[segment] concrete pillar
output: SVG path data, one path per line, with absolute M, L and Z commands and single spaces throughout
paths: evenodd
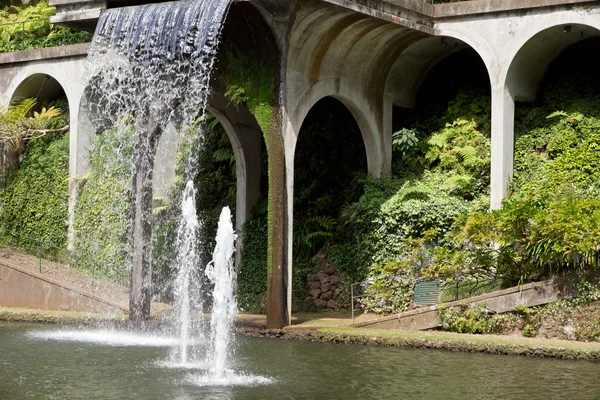
M 79 110 L 74 107 L 70 108 L 70 112 L 69 153 L 69 180 L 68 189 L 69 193 L 68 208 L 68 225 L 67 246 L 68 250 L 74 250 L 74 234 L 75 208 L 78 195 L 78 182 L 77 178 L 78 160 L 80 154 L 79 145 L 78 147 L 79 132 L 78 128 Z
M 287 254 L 286 258 L 287 264 L 287 282 L 290 282 L 287 286 L 287 306 L 289 325 L 291 325 L 292 295 L 293 288 L 291 283 L 293 276 L 293 240 L 294 218 L 294 183 L 295 151 L 298 135 L 294 133 L 294 129 L 290 121 L 287 121 L 286 131 L 284 135 L 285 145 L 286 181 L 287 208 L 285 216 L 287 221 L 286 233 L 288 238 L 286 250 Z
M 382 152 L 383 156 L 382 165 L 382 170 L 381 172 L 383 176 L 391 176 L 392 170 L 392 161 L 393 121 L 393 102 L 389 96 L 384 96 L 383 102 L 382 119 L 382 130 L 381 134 L 382 140 Z
M 281 126 L 281 122 L 283 111 L 274 109 L 274 122 L 271 131 L 266 134 L 266 142 L 269 159 L 269 221 L 267 263 L 267 300 L 266 304 L 267 328 L 272 329 L 280 329 L 291 324 L 291 311 L 289 307 L 289 293 L 291 282 L 288 248 L 291 240 L 289 214 L 287 210 L 288 201 L 285 146 Z
M 491 209 L 499 209 L 502 205 L 502 200 L 508 195 L 508 186 L 513 174 L 514 140 L 514 118 L 515 106 L 514 97 L 506 86 L 492 88 L 492 122 L 491 167 Z
M 159 140 L 156 155 L 154 172 L 153 173 L 153 190 L 154 196 L 159 196 L 167 199 L 167 203 L 171 201 L 168 198 L 173 183 L 176 177 L 176 166 L 177 153 L 180 143 L 180 135 L 174 123 L 169 122 Z

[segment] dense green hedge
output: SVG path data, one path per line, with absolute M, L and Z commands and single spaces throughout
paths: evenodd
M 34 140 L 28 143 L 22 156 L 21 167 L 18 171 L 12 171 L 7 178 L 6 184 L 1 196 L 2 200 L 2 213 L 0 217 L 0 222 L 3 228 L 44 241 L 60 248 L 65 248 L 67 244 L 68 214 L 68 196 L 69 134 L 62 133 Z

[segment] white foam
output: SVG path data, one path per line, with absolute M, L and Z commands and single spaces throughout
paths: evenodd
M 276 381 L 272 378 L 246 374 L 237 374 L 231 370 L 226 370 L 224 374 L 219 378 L 216 377 L 211 373 L 203 375 L 189 375 L 187 382 L 200 387 L 247 386 L 256 386 L 272 384 Z
M 34 339 L 45 340 L 67 341 L 72 342 L 92 343 L 110 346 L 154 347 L 171 347 L 180 345 L 180 339 L 175 337 L 153 334 L 111 330 L 99 330 L 93 331 L 73 330 L 69 331 L 57 330 L 51 331 L 43 331 L 29 332 L 27 336 Z
M 199 370 L 207 370 L 210 368 L 210 364 L 205 361 L 191 361 L 183 362 L 175 361 L 177 362 L 171 361 L 162 361 L 155 364 L 159 367 L 169 369 L 176 369 Z

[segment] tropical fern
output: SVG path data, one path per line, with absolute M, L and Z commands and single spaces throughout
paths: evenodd
M 231 165 L 232 164 L 235 163 L 235 156 L 232 150 L 224 148 L 219 148 L 214 151 L 212 156 L 214 161 L 216 162 L 220 162 L 229 161 Z
M 400 190 L 397 194 L 398 201 L 403 201 L 407 200 L 411 198 L 418 198 L 427 199 L 433 192 L 432 187 L 420 183 L 418 183 L 413 185 L 409 184 L 405 184 Z
M 20 155 L 23 147 L 26 142 L 55 132 L 64 132 L 69 129 L 69 125 L 59 128 L 53 129 L 51 122 L 61 115 L 60 109 L 53 107 L 48 109 L 44 108 L 39 112 L 31 113 L 34 108 L 37 104 L 37 100 L 33 98 L 28 98 L 1 109 L 0 110 L 0 141 L 6 144 L 9 149 L 13 152 L 14 167 L 18 170 Z
M 300 257 L 309 257 L 315 254 L 326 242 L 330 238 L 334 236 L 334 232 L 338 224 L 335 218 L 327 216 L 316 216 L 298 221 L 294 221 L 294 248 L 296 254 Z

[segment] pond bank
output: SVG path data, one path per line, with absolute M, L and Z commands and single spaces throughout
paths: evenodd
M 314 327 L 294 326 L 281 330 L 268 330 L 264 328 L 263 317 L 259 316 L 241 315 L 238 322 L 237 334 L 257 338 L 292 340 L 373 346 L 443 350 L 447 351 L 543 357 L 573 360 L 600 360 L 600 342 L 584 342 L 511 336 L 458 334 L 438 331 L 409 331 L 369 329 L 344 326 L 347 321 L 342 318 L 337 324 L 331 319 L 324 318 L 328 326 Z M 123 315 L 114 316 L 79 312 L 0 307 L 0 321 L 9 322 L 37 323 L 71 325 L 107 325 L 130 326 Z M 158 319 L 150 322 L 147 326 L 158 327 L 163 324 Z
M 238 334 L 259 338 L 312 341 L 317 342 L 405 348 L 440 350 L 459 352 L 481 353 L 554 358 L 570 360 L 600 360 L 600 343 L 579 342 L 547 339 L 533 339 L 492 335 L 480 335 L 458 334 L 436 331 L 432 332 L 390 331 L 346 327 L 336 328 L 301 329 L 293 328 L 276 331 L 247 326 L 238 327 Z

